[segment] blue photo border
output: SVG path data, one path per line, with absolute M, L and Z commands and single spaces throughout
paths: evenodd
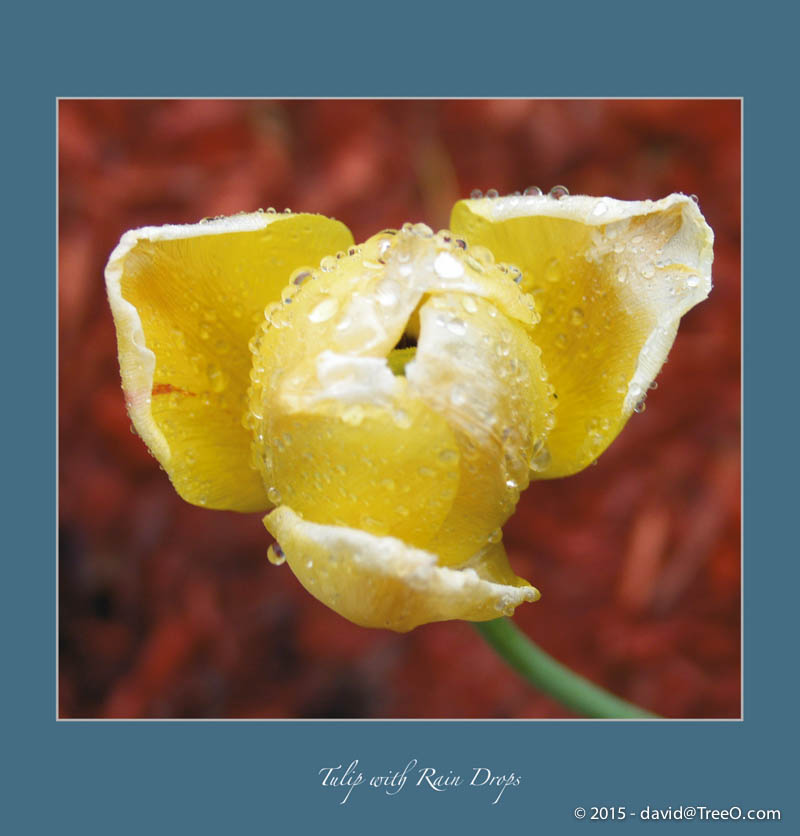
M 7 13 L 7 48 L 1 57 L 8 94 L 4 136 L 5 222 L 7 309 L 3 328 L 7 375 L 6 411 L 11 540 L 7 547 L 3 613 L 5 762 L 10 768 L 0 820 L 12 823 L 9 833 L 260 833 L 291 826 L 292 832 L 383 833 L 433 832 L 447 824 L 466 834 L 515 827 L 521 832 L 573 833 L 597 824 L 574 818 L 576 807 L 673 808 L 683 805 L 782 810 L 781 823 L 752 824 L 748 832 L 797 819 L 793 737 L 795 733 L 797 547 L 788 529 L 798 494 L 792 478 L 796 446 L 777 452 L 778 441 L 795 438 L 796 348 L 787 345 L 798 308 L 796 268 L 789 255 L 794 148 L 794 97 L 786 96 L 793 50 L 788 22 L 781 28 L 762 3 L 760 18 L 717 3 L 673 3 L 660 7 L 623 2 L 555 12 L 503 1 L 479 10 L 410 2 L 383 12 L 373 4 L 347 3 L 296 10 L 252 5 L 222 9 L 144 1 L 128 8 L 82 4 L 47 11 L 18 7 Z M 744 108 L 744 570 L 744 721 L 740 722 L 120 722 L 57 722 L 55 709 L 56 389 L 55 115 L 58 96 L 185 96 L 654 96 L 743 97 Z M 522 777 L 494 806 L 488 789 L 386 793 L 358 786 L 343 806 L 341 788 L 322 787 L 319 769 L 357 760 L 366 775 L 401 770 L 414 757 L 421 766 L 468 776 L 476 766 Z M 649 827 L 629 817 L 620 827 Z

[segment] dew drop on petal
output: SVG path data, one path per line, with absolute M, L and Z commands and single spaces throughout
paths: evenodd
M 495 261 L 493 253 L 487 248 L 479 245 L 472 247 L 470 251 L 473 258 L 477 259 L 483 266 L 488 267 L 494 264 Z
M 297 286 L 301 285 L 307 281 L 312 277 L 312 271 L 307 268 L 300 268 L 292 273 L 290 280 L 291 283 Z
M 415 234 L 420 237 L 428 238 L 433 237 L 434 234 L 432 229 L 427 225 L 423 223 L 417 223 L 412 226 L 411 231 Z
M 502 530 L 499 528 L 495 528 L 489 535 L 487 539 L 490 544 L 496 544 L 500 542 L 502 538 Z
M 337 299 L 329 296 L 323 299 L 312 309 L 308 315 L 309 320 L 315 323 L 320 323 L 325 322 L 332 318 L 337 311 L 339 306 Z
M 541 187 L 535 186 L 529 186 L 524 190 L 523 194 L 527 196 L 541 196 L 543 193 Z
M 556 283 L 560 281 L 562 277 L 562 275 L 558 260 L 555 258 L 551 258 L 548 262 L 545 268 L 544 275 L 546 280 L 551 283 Z
M 277 543 L 268 547 L 267 557 L 270 563 L 274 565 L 279 566 L 286 562 L 286 558 L 281 546 Z
M 534 442 L 530 464 L 531 469 L 537 472 L 541 472 L 547 469 L 551 461 L 551 454 L 544 440 L 540 438 Z
M 451 254 L 446 252 L 441 252 L 436 258 L 434 262 L 434 269 L 438 276 L 442 278 L 457 278 L 463 275 L 464 269 L 462 263 Z
M 219 366 L 214 363 L 208 364 L 207 373 L 210 387 L 214 392 L 218 393 L 222 392 L 226 388 L 227 382 L 223 373 Z
M 396 409 L 393 413 L 393 419 L 395 424 L 399 427 L 403 429 L 410 427 L 412 422 L 408 413 L 404 410 L 400 409 Z
M 466 402 L 467 398 L 465 390 L 460 385 L 454 385 L 450 392 L 450 401 L 455 406 L 463 406 Z
M 268 489 L 267 493 L 269 501 L 276 505 L 276 506 L 281 504 L 282 498 L 280 493 L 276 487 L 272 486 Z
M 556 185 L 551 188 L 548 196 L 554 199 L 559 200 L 569 195 L 569 191 L 566 186 L 560 185 Z
M 326 256 L 321 259 L 320 265 L 320 269 L 324 272 L 329 272 L 335 269 L 336 265 L 336 260 L 335 256 Z

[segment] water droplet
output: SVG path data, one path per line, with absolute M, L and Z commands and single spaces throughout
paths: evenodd
M 292 273 L 290 280 L 291 283 L 297 286 L 301 285 L 313 277 L 312 271 L 308 268 L 300 268 Z
M 551 454 L 544 440 L 540 438 L 534 441 L 530 463 L 531 469 L 537 472 L 541 472 L 547 469 L 551 461 Z
M 696 275 L 692 275 L 687 278 L 686 283 L 687 287 L 692 288 L 696 288 L 699 284 L 699 277 Z
M 447 329 L 452 333 L 458 335 L 462 335 L 466 333 L 466 325 L 463 320 L 454 317 L 448 320 L 446 324 Z
M 643 398 L 638 401 L 634 407 L 634 412 L 641 413 L 645 411 L 646 407 L 645 399 Z
M 521 270 L 515 265 L 508 265 L 508 271 L 510 278 L 517 284 L 521 284 L 523 275 Z
M 560 185 L 556 185 L 551 188 L 549 192 L 548 196 L 554 199 L 559 200 L 569 195 L 569 191 L 566 186 Z
M 699 204 L 699 197 L 695 194 L 690 194 L 690 199 L 696 203 L 697 204 Z
M 450 401 L 455 406 L 460 406 L 466 403 L 467 397 L 465 390 L 460 385 L 455 385 L 451 388 L 450 395 Z
M 353 426 L 357 426 L 362 423 L 364 416 L 364 410 L 360 405 L 355 404 L 346 408 L 342 413 L 341 418 L 346 423 Z
M 393 413 L 393 420 L 397 426 L 403 429 L 410 427 L 412 422 L 408 413 L 404 410 L 400 409 L 396 409 Z
M 270 563 L 274 565 L 279 566 L 285 563 L 286 559 L 285 555 L 280 545 L 277 543 L 268 547 L 267 557 Z
M 499 528 L 495 528 L 488 536 L 487 541 L 492 544 L 496 544 L 500 542 L 502 538 L 502 530 Z
M 275 486 L 271 486 L 267 492 L 269 501 L 277 506 L 281 504 L 282 500 L 282 496 L 278 490 Z
M 654 390 L 658 388 L 658 383 L 654 379 L 649 385 L 649 390 Z
M 541 188 L 537 186 L 529 186 L 524 190 L 523 194 L 527 196 L 541 196 L 543 193 Z
M 583 310 L 579 307 L 573 307 L 570 312 L 570 323 L 574 326 L 580 326 L 584 321 L 584 314 Z
M 336 266 L 336 260 L 335 256 L 326 256 L 321 259 L 320 265 L 320 269 L 324 272 L 330 272 L 334 270 Z
M 558 260 L 555 258 L 551 258 L 545 267 L 544 276 L 547 281 L 551 283 L 556 283 L 560 281 L 562 277 L 562 275 Z
M 497 189 L 489 189 L 486 193 L 486 197 L 490 199 L 493 199 L 499 197 L 499 193 Z
M 427 225 L 423 223 L 417 223 L 412 226 L 411 231 L 416 235 L 420 237 L 427 238 L 431 238 L 434 234 L 432 229 Z
M 472 314 L 476 313 L 478 309 L 477 303 L 475 301 L 471 296 L 466 296 L 466 295 L 462 297 L 462 305 L 465 311 Z
M 462 263 L 450 253 L 443 252 L 438 254 L 434 262 L 434 271 L 442 278 L 451 279 L 461 277 L 465 271 Z
M 561 333 L 556 336 L 555 343 L 559 350 L 566 350 L 569 342 L 568 338 L 566 334 Z
M 471 193 L 470 194 L 470 198 L 473 199 L 480 199 L 484 196 L 483 195 L 482 191 L 479 189 L 473 189 Z
M 485 267 L 491 267 L 495 261 L 494 256 L 488 248 L 479 245 L 475 245 L 470 250 L 471 256 L 476 259 Z
M 273 207 L 269 207 L 266 211 L 267 213 L 272 215 L 277 214 L 277 210 Z
M 212 390 L 217 393 L 221 392 L 226 388 L 227 382 L 221 369 L 216 364 L 212 363 L 208 365 L 207 372 L 208 379 Z
M 339 306 L 338 300 L 334 297 L 329 296 L 322 299 L 311 311 L 308 315 L 308 319 L 315 323 L 320 323 L 325 322 L 332 318 L 337 311 Z

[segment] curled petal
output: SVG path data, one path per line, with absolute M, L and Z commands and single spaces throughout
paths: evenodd
M 523 271 L 522 287 L 534 296 L 541 319 L 532 333 L 558 400 L 553 431 L 533 465 L 534 478 L 566 476 L 588 465 L 611 443 L 642 399 L 661 367 L 674 340 L 680 317 L 710 293 L 713 235 L 694 201 L 685 195 L 675 194 L 658 201 L 623 202 L 607 198 L 527 196 L 459 201 L 454 208 L 450 226 L 472 244 L 490 248 L 497 258 L 513 263 Z
M 126 232 L 111 256 L 104 275 L 116 328 L 122 381 L 131 421 L 185 500 L 213 508 L 247 511 L 262 510 L 270 506 L 258 472 L 250 466 L 250 432 L 242 425 L 251 364 L 247 347 L 267 303 L 276 300 L 293 270 L 317 262 L 327 252 L 348 246 L 353 238 L 341 223 L 314 215 L 252 213 L 184 226 L 150 227 Z
M 538 590 L 511 574 L 501 547 L 496 547 L 493 557 L 477 556 L 471 564 L 456 568 L 438 566 L 436 555 L 410 546 L 395 537 L 380 537 L 349 527 L 324 525 L 304 520 L 287 506 L 281 506 L 265 517 L 265 525 L 280 543 L 287 561 L 302 584 L 312 595 L 346 618 L 361 626 L 384 628 L 404 633 L 423 623 L 452 619 L 483 621 L 511 614 L 519 603 L 538 600 Z
M 531 341 L 527 328 L 515 318 L 508 317 L 487 298 L 451 293 L 433 297 L 420 309 L 420 337 L 415 359 L 405 367 L 409 388 L 438 414 L 445 415 L 456 437 L 461 459 L 459 491 L 434 540 L 425 545 L 446 563 L 457 562 L 480 549 L 492 533 L 498 531 L 511 514 L 529 481 L 529 465 L 533 450 L 548 437 L 550 415 L 554 406 L 541 363 L 541 352 Z
M 538 438 L 546 437 L 552 403 L 537 350 L 528 335 L 536 320 L 532 305 L 510 277 L 483 255 L 482 260 L 466 255 L 450 235 L 405 229 L 383 234 L 337 259 L 326 260 L 308 283 L 271 310 L 253 346 L 254 372 L 250 396 L 250 419 L 254 434 L 254 458 L 273 497 L 315 522 L 363 529 L 376 536 L 399 536 L 409 545 L 435 552 L 441 565 L 458 565 L 482 548 L 510 515 L 528 481 L 530 455 Z

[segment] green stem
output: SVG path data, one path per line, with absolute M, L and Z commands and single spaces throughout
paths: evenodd
M 501 618 L 491 621 L 478 623 L 474 625 L 493 649 L 501 656 L 520 674 L 540 690 L 577 713 L 592 718 L 632 719 L 658 719 L 658 715 L 652 714 L 600 688 L 555 660 L 529 639 L 509 619 Z

